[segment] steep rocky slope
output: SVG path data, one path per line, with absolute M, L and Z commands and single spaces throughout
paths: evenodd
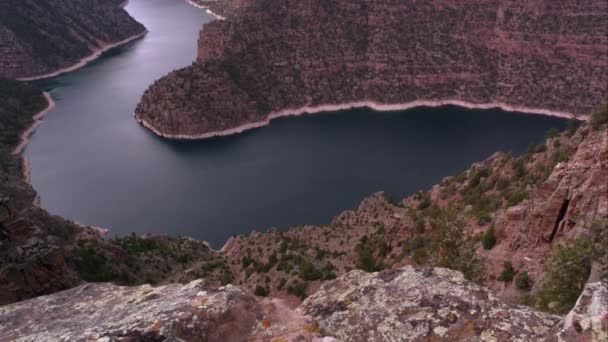
M 114 0 L 2 0 L 0 4 L 0 66 L 0 77 L 25 78 L 36 77 L 74 66 L 106 46 L 145 34 L 145 28 L 120 7 L 126 2 Z
M 227 19 L 206 24 L 200 34 L 198 60 L 189 67 L 175 71 L 154 83 L 145 93 L 135 113 L 137 119 L 158 134 L 169 137 L 202 137 L 218 132 L 226 134 L 262 124 L 273 117 L 299 111 L 299 108 L 350 103 L 367 104 L 401 104 L 415 101 L 436 102 L 449 101 L 518 107 L 583 116 L 590 112 L 606 98 L 608 91 L 608 4 L 605 0 L 561 1 L 468 0 L 464 1 L 429 0 L 421 1 L 356 0 L 331 1 L 311 0 L 305 1 L 254 0 L 250 1 L 198 1 L 229 15 Z
M 164 341 L 314 341 L 318 342 L 349 341 L 409 341 L 470 340 L 476 338 L 486 341 L 544 340 L 599 341 L 607 337 L 601 326 L 608 316 L 606 287 L 590 284 L 585 291 L 585 296 L 566 318 L 534 311 L 527 307 L 503 304 L 486 290 L 465 280 L 461 273 L 440 268 L 422 270 L 407 267 L 370 274 L 355 270 L 338 279 L 327 283 L 295 311 L 279 299 L 262 299 L 231 285 L 219 288 L 210 287 L 201 279 L 182 286 L 174 284 L 154 288 L 147 285 L 138 287 L 119 287 L 108 284 L 88 284 L 66 291 L 6 306 L 0 308 L 0 321 L 14 323 L 0 325 L 0 339 L 36 341 Z
M 359 208 L 338 214 L 329 225 L 293 227 L 287 231 L 271 230 L 265 233 L 257 232 L 231 238 L 221 252 L 229 262 L 236 284 L 241 284 L 266 295 L 303 298 L 317 290 L 321 283 L 356 268 L 373 271 L 409 264 L 440 266 L 461 270 L 469 279 L 483 283 L 508 302 L 548 305 L 553 298 L 543 281 L 547 276 L 547 269 L 558 265 L 549 262 L 564 253 L 568 255 L 560 261 L 575 260 L 580 251 L 584 256 L 580 269 L 572 270 L 584 284 L 591 272 L 592 260 L 606 260 L 606 249 L 601 247 L 608 242 L 608 132 L 605 124 L 594 130 L 588 125 L 561 133 L 548 132 L 547 143 L 531 147 L 528 153 L 519 157 L 498 153 L 445 180 L 431 189 L 397 201 L 384 193 L 378 193 L 362 201 Z M 571 306 L 577 295 L 560 301 Z M 564 312 L 554 303 L 554 311 Z M 571 241 L 577 241 L 577 248 L 570 246 Z M 589 235 L 597 244 L 587 242 Z M 606 119 L 608 112 L 604 109 L 602 116 Z

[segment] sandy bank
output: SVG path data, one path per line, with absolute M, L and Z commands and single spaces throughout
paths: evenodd
M 13 149 L 12 154 L 15 155 L 21 154 L 24 149 L 27 145 L 31 136 L 36 129 L 40 124 L 44 115 L 50 111 L 54 108 L 55 104 L 49 93 L 43 92 L 43 94 L 47 102 L 47 107 L 32 117 L 33 121 L 31 125 L 25 130 L 21 134 L 20 139 L 20 143 Z
M 96 59 L 102 54 L 107 51 L 113 48 L 123 45 L 140 38 L 149 32 L 146 30 L 138 34 L 129 37 L 121 41 L 114 43 L 105 45 L 99 48 L 94 50 L 89 56 L 85 57 L 75 64 L 71 66 L 64 68 L 58 70 L 53 72 L 41 75 L 35 76 L 30 77 L 18 78 L 18 80 L 23 81 L 29 81 L 36 80 L 53 77 L 57 76 L 61 74 L 73 71 L 82 67 Z
M 241 133 L 248 130 L 268 125 L 272 119 L 288 116 L 295 116 L 305 114 L 312 114 L 326 112 L 332 112 L 357 108 L 369 108 L 375 111 L 394 111 L 405 110 L 421 106 L 430 107 L 438 107 L 448 105 L 454 105 L 470 109 L 484 109 L 499 108 L 506 111 L 552 116 L 564 118 L 586 120 L 587 117 L 578 117 L 570 113 L 537 108 L 531 108 L 519 106 L 514 106 L 498 102 L 483 104 L 479 104 L 457 100 L 428 101 L 422 100 L 412 101 L 412 102 L 397 104 L 382 104 L 371 101 L 364 101 L 341 104 L 331 104 L 315 106 L 308 106 L 296 109 L 287 109 L 270 113 L 265 120 L 257 122 L 244 124 L 230 129 L 219 131 L 205 133 L 197 135 L 175 134 L 166 134 L 161 132 L 146 121 L 141 119 L 136 116 L 138 122 L 158 135 L 165 138 L 193 140 L 224 136 Z

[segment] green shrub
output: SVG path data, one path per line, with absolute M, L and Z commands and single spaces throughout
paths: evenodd
M 421 192 L 420 194 L 419 192 L 420 200 L 420 201 L 418 205 L 418 210 L 424 210 L 431 206 L 431 201 L 430 194 L 427 192 Z
M 420 219 L 416 221 L 415 226 L 415 232 L 419 234 L 421 234 L 425 232 L 425 223 L 424 219 Z
M 77 253 L 75 263 L 77 272 L 82 279 L 88 282 L 108 282 L 116 279 L 117 275 L 112 271 L 107 263 L 107 260 L 105 256 L 98 254 L 91 248 L 80 248 Z
M 302 280 L 310 281 L 315 280 L 322 279 L 323 275 L 313 264 L 307 261 L 304 261 L 300 264 L 299 269 L 299 275 Z
M 511 164 L 512 169 L 514 174 L 513 177 L 517 180 L 522 178 L 525 176 L 527 172 L 525 166 L 524 160 L 520 158 L 516 159 L 514 159 Z
M 260 286 L 256 286 L 254 293 L 256 296 L 265 297 L 269 294 L 269 290 L 267 288 Z
M 494 225 L 491 225 L 486 231 L 483 235 L 482 238 L 482 242 L 484 249 L 489 250 L 490 250 L 494 247 L 496 243 L 496 239 L 494 235 L 494 231 L 495 231 Z
M 553 248 L 548 257 L 544 267 L 545 273 L 545 278 L 541 288 L 538 293 L 538 303 L 541 309 L 556 313 L 564 313 L 570 310 L 576 302 L 585 284 L 590 272 L 594 256 L 591 239 L 588 237 L 580 237 L 576 239 L 567 241 L 563 244 L 557 245 Z
M 508 180 L 504 178 L 500 178 L 497 182 L 496 185 L 496 189 L 500 191 L 504 190 L 505 189 L 509 186 L 509 180 Z
M 507 207 L 511 207 L 516 205 L 520 203 L 529 197 L 529 195 L 527 191 L 523 190 L 518 190 L 520 191 L 508 192 L 505 194 L 505 198 L 507 202 Z
M 413 262 L 417 265 L 424 265 L 428 261 L 429 257 L 427 250 L 423 248 L 418 248 L 420 249 L 417 249 L 413 252 L 412 257 Z
M 503 269 L 499 277 L 498 278 L 499 281 L 508 282 L 512 281 L 515 273 L 515 271 L 512 265 L 511 261 L 504 261 L 503 265 Z
M 297 282 L 288 286 L 287 291 L 288 293 L 296 296 L 303 300 L 304 299 L 306 298 L 306 293 L 307 283 L 301 282 Z
M 533 282 L 526 271 L 522 271 L 516 276 L 515 283 L 517 288 L 524 291 L 530 291 L 533 285 Z
M 457 270 L 462 272 L 466 279 L 479 283 L 483 283 L 485 271 L 485 264 L 476 254 L 475 241 L 473 237 L 469 236 L 466 232 L 464 222 L 457 218 L 457 210 L 453 206 L 444 210 L 439 217 L 432 222 L 435 229 L 429 248 L 429 253 L 437 266 Z
M 327 262 L 323 268 L 322 271 L 323 275 L 322 279 L 325 280 L 329 280 L 334 279 L 336 278 L 336 274 L 334 272 L 335 268 L 331 262 L 327 261 Z
M 605 104 L 598 109 L 598 110 L 593 113 L 589 122 L 591 127 L 596 130 L 600 128 L 600 127 L 608 122 L 608 104 Z
M 560 131 L 556 128 L 550 128 L 545 134 L 545 139 L 548 140 L 556 137 L 559 136 Z

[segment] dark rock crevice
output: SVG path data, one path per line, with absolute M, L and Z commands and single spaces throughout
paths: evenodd
M 549 242 L 553 242 L 554 239 L 557 234 L 567 212 L 570 203 L 570 199 L 565 199 L 560 209 L 559 213 L 557 217 L 550 237 Z

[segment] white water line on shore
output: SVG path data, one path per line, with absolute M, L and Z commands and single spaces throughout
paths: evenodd
M 170 134 L 162 133 L 148 122 L 135 116 L 138 122 L 158 135 L 165 138 L 193 140 L 224 136 L 241 133 L 256 128 L 268 125 L 272 119 L 288 116 L 296 116 L 306 114 L 312 114 L 324 112 L 332 112 L 356 108 L 369 108 L 375 111 L 392 111 L 405 110 L 421 106 L 432 107 L 438 107 L 448 105 L 453 105 L 470 109 L 484 109 L 499 108 L 505 111 L 544 115 L 572 119 L 577 119 L 586 120 L 587 116 L 577 117 L 571 113 L 535 108 L 530 108 L 518 106 L 513 106 L 498 102 L 483 104 L 479 104 L 457 100 L 452 100 L 430 101 L 418 100 L 412 102 L 397 104 L 383 104 L 371 101 L 352 102 L 343 104 L 331 104 L 315 106 L 307 106 L 296 109 L 287 109 L 271 113 L 262 121 L 244 124 L 236 127 L 220 131 L 210 132 L 195 135 L 179 134 Z
M 218 20 L 226 20 L 226 17 L 224 17 L 210 10 L 209 8 L 199 4 L 191 0 L 185 0 L 186 2 L 195 7 L 201 9 L 206 10 L 206 12 L 210 15 L 214 17 Z
M 102 54 L 107 51 L 113 48 L 123 45 L 140 38 L 149 32 L 146 30 L 138 34 L 129 37 L 121 41 L 114 43 L 105 45 L 97 49 L 93 50 L 92 54 L 88 56 L 83 58 L 77 63 L 71 66 L 57 70 L 53 72 L 41 75 L 21 78 L 17 78 L 17 80 L 22 81 L 29 81 L 36 80 L 53 77 L 57 76 L 64 73 L 70 72 L 85 66 L 86 65 L 96 59 Z
M 20 143 L 13 149 L 12 154 L 17 155 L 21 154 L 29 142 L 31 136 L 39 125 L 40 125 L 44 116 L 50 111 L 54 108 L 55 104 L 49 93 L 43 91 L 43 94 L 47 102 L 47 107 L 42 110 L 32 117 L 33 121 L 31 125 L 25 130 L 21 133 L 20 138 Z

